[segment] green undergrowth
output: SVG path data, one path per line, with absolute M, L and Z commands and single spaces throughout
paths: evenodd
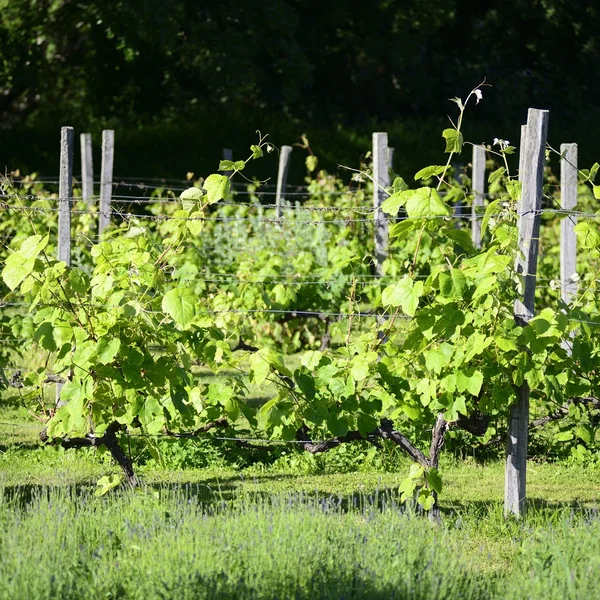
M 0 596 L 4 598 L 74 599 L 83 597 L 140 599 L 167 598 L 484 598 L 598 598 L 593 574 L 600 565 L 600 524 L 594 511 L 576 510 L 551 516 L 538 509 L 523 524 L 503 521 L 496 505 L 446 513 L 436 522 L 405 509 L 392 490 L 379 488 L 372 493 L 357 495 L 350 505 L 343 495 L 316 496 L 300 491 L 262 495 L 238 488 L 236 502 L 226 502 L 222 488 L 220 499 L 210 502 L 202 500 L 196 485 L 187 485 L 147 487 L 137 492 L 119 492 L 99 498 L 89 490 L 72 486 L 6 489 L 0 492 Z
M 594 464 L 528 462 L 528 514 L 523 524 L 503 519 L 503 462 L 460 461 L 448 454 L 443 456 L 444 488 L 440 497 L 441 518 L 434 524 L 426 517 L 407 514 L 398 493 L 408 462 L 392 450 L 346 445 L 316 457 L 284 447 L 275 460 L 240 463 L 235 447 L 206 442 L 171 440 L 173 456 L 166 455 L 164 464 L 151 460 L 139 467 L 143 488 L 135 493 L 115 490 L 96 498 L 98 478 L 120 472 L 107 456 L 89 449 L 65 451 L 54 447 L 40 447 L 37 437 L 38 425 L 17 409 L 3 409 L 0 428 L 0 598 L 76 598 L 90 594 L 103 598 L 500 598 L 519 593 L 519 598 L 599 598 L 591 583 L 600 548 L 596 515 L 600 497 L 600 468 Z M 200 467 L 178 467 L 187 446 Z

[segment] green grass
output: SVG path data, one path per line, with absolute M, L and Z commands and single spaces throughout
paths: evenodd
M 405 510 L 390 490 L 361 496 L 356 504 L 348 507 L 340 496 L 321 497 L 304 493 L 260 495 L 238 489 L 237 502 L 231 503 L 222 498 L 207 502 L 200 501 L 196 486 L 184 485 L 177 487 L 148 487 L 135 493 L 117 493 L 98 499 L 87 490 L 73 487 L 4 490 L 0 495 L 0 597 L 14 599 L 141 598 L 424 598 L 599 598 L 595 575 L 600 564 L 600 522 L 594 513 L 575 512 L 552 523 L 540 513 L 526 523 L 507 523 L 491 514 L 469 512 L 434 522 Z
M 88 450 L 66 451 L 38 445 L 37 424 L 19 409 L 2 409 L 0 421 L 17 426 L 0 425 L 0 598 L 77 598 L 90 594 L 100 598 L 455 598 L 507 598 L 512 594 L 524 598 L 600 598 L 595 590 L 593 573 L 600 565 L 600 526 L 596 516 L 600 499 L 600 469 L 596 466 L 528 462 L 528 513 L 524 522 L 506 521 L 502 515 L 503 463 L 498 461 L 482 465 L 445 456 L 441 468 L 445 486 L 440 498 L 442 513 L 440 522 L 431 524 L 426 517 L 405 514 L 396 493 L 410 463 L 394 450 L 374 451 L 347 445 L 317 456 L 288 451 L 271 464 L 255 463 L 239 469 L 226 460 L 232 446 L 172 440 L 164 467 L 151 460 L 138 469 L 145 485 L 136 494 L 114 491 L 101 498 L 95 498 L 96 482 L 103 475 L 119 472 L 107 456 Z M 176 467 L 182 454 L 186 457 L 187 468 Z M 208 468 L 193 468 L 195 459 Z

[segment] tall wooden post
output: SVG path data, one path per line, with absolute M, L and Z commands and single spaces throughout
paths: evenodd
M 73 167 L 74 145 L 74 131 L 72 127 L 61 127 L 60 161 L 59 170 L 58 232 L 57 257 L 59 261 L 64 261 L 69 267 L 71 262 L 71 207 L 73 196 Z M 59 407 L 64 404 L 60 399 L 62 384 L 56 384 L 56 405 Z
M 90 202 L 94 192 L 93 177 L 92 139 L 91 133 L 80 133 L 81 167 L 82 189 L 82 196 L 84 201 Z
M 570 304 L 572 298 L 577 292 L 577 279 L 573 276 L 577 273 L 576 254 L 576 236 L 574 228 L 577 223 L 577 217 L 573 215 L 566 215 L 561 222 L 560 255 L 561 259 L 560 267 L 561 277 L 561 293 L 562 299 L 566 304 Z M 562 144 L 560 148 L 561 157 L 561 209 L 571 211 L 576 208 L 578 196 L 578 149 L 577 144 Z
M 373 192 L 375 256 L 376 260 L 375 273 L 379 276 L 383 275 L 382 265 L 388 254 L 389 237 L 388 236 L 388 222 L 380 207 L 387 197 L 386 188 L 390 186 L 389 169 L 389 160 L 388 137 L 387 133 L 383 132 L 375 132 L 372 137 L 373 149 L 373 176 L 374 188 Z
M 476 248 L 481 248 L 481 210 L 484 204 L 485 182 L 485 170 L 486 162 L 485 147 L 481 145 L 473 145 L 472 168 L 472 188 L 474 196 L 472 203 L 471 217 L 472 221 L 472 242 Z
M 102 130 L 102 155 L 99 212 L 99 235 L 110 225 L 110 216 L 113 178 L 114 152 L 114 130 Z
M 278 176 L 276 190 L 276 219 L 282 219 L 282 212 L 281 201 L 285 194 L 292 148 L 291 146 L 283 145 L 280 150 L 279 161 Z
M 73 167 L 74 145 L 74 131 L 72 127 L 61 127 L 61 134 L 59 180 L 58 232 L 58 246 L 57 259 L 69 265 L 71 256 L 71 207 L 73 196 Z
M 549 113 L 545 110 L 529 109 L 526 133 L 522 138 L 519 176 L 522 182 L 522 192 L 519 207 L 519 251 L 515 264 L 515 270 L 522 277 L 523 290 L 522 299 L 515 300 L 514 311 L 517 325 L 525 326 L 534 314 L 534 305 L 540 225 L 540 212 L 542 204 L 543 172 Z M 522 517 L 525 512 L 526 488 L 526 467 L 528 444 L 529 404 L 530 388 L 524 380 L 518 389 L 517 402 L 509 409 L 506 458 L 504 512 L 506 516 L 511 515 Z

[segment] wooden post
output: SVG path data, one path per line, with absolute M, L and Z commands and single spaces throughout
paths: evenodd
M 388 232 L 388 222 L 380 208 L 387 196 L 386 189 L 390 186 L 389 167 L 388 135 L 384 132 L 375 132 L 372 137 L 373 149 L 373 175 L 374 189 L 373 193 L 375 244 L 375 256 L 376 260 L 375 271 L 376 275 L 383 276 L 382 264 L 388 255 L 388 247 L 389 243 Z
M 561 222 L 560 256 L 561 280 L 561 297 L 566 304 L 570 304 L 573 296 L 577 293 L 577 281 L 573 276 L 577 273 L 576 254 L 576 235 L 574 229 L 578 219 L 573 215 L 566 215 Z M 576 208 L 578 196 L 578 149 L 577 144 L 562 144 L 560 148 L 561 157 L 561 209 L 571 211 Z
M 81 159 L 82 198 L 89 203 L 94 194 L 93 177 L 92 139 L 92 138 L 90 133 L 80 133 Z
M 522 191 L 519 206 L 519 251 L 515 264 L 515 271 L 522 276 L 523 290 L 523 298 L 515 301 L 514 310 L 516 324 L 523 326 L 533 317 L 540 227 L 540 211 L 542 203 L 543 174 L 549 112 L 544 110 L 529 109 L 526 133 L 522 137 L 519 175 L 522 182 Z M 512 515 L 522 517 L 525 512 L 526 488 L 526 467 L 528 443 L 529 408 L 529 384 L 525 381 L 519 386 L 516 403 L 509 409 L 505 478 L 505 489 L 504 510 L 505 516 Z
M 223 160 L 233 161 L 233 150 L 229 148 L 223 148 L 222 152 Z M 231 177 L 233 171 L 229 170 L 231 171 L 224 171 L 224 175 Z
M 476 248 L 481 248 L 481 210 L 484 204 L 485 180 L 485 172 L 486 160 L 485 147 L 481 145 L 473 145 L 472 168 L 472 189 L 474 194 L 471 213 L 472 221 L 472 242 Z
M 61 127 L 59 179 L 58 224 L 58 233 L 57 256 L 58 260 L 65 262 L 69 267 L 71 260 L 71 207 L 73 195 L 73 168 L 74 146 L 74 131 L 72 127 Z M 60 399 L 62 384 L 58 383 L 55 389 L 56 405 L 59 407 L 65 404 Z
M 58 260 L 70 265 L 71 251 L 71 206 L 73 195 L 73 187 L 72 183 L 73 179 L 74 131 L 72 127 L 61 127 L 61 134 L 59 181 L 58 229 L 58 249 L 57 256 Z
M 388 170 L 393 172 L 393 163 L 395 148 L 393 147 L 388 147 Z
M 278 175 L 276 191 L 276 218 L 281 219 L 282 215 L 281 200 L 285 193 L 287 183 L 287 179 L 290 161 L 290 157 L 292 150 L 291 146 L 283 145 L 280 150 Z
M 110 225 L 110 211 L 112 191 L 114 155 L 114 130 L 102 130 L 102 155 L 99 212 L 99 235 Z

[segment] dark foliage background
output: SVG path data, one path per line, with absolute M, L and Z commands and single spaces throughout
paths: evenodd
M 73 125 L 78 133 L 92 130 L 99 145 L 99 132 L 104 126 L 116 129 L 116 173 L 122 175 L 181 177 L 191 170 L 200 175 L 215 168 L 223 147 L 233 147 L 239 157 L 253 141 L 256 128 L 269 133 L 274 144 L 294 143 L 305 132 L 324 165 L 334 169 L 338 161 L 353 165 L 369 147 L 371 131 L 387 130 L 397 151 L 396 170 L 407 176 L 421 166 L 438 161 L 444 146 L 440 134 L 454 108 L 447 98 L 464 95 L 485 77 L 494 86 L 484 91 L 484 101 L 467 115 L 465 138 L 478 143 L 500 136 L 515 142 L 529 106 L 551 109 L 550 143 L 579 141 L 582 164 L 598 157 L 597 145 L 600 87 L 594 84 L 600 69 L 599 41 L 600 3 L 562 0 L 373 0 L 366 2 L 299 0 L 115 0 L 0 0 L 0 165 L 9 169 L 57 173 L 59 125 Z M 274 174 L 274 156 L 260 165 L 257 175 Z M 296 161 L 296 176 L 301 177 L 302 161 Z

